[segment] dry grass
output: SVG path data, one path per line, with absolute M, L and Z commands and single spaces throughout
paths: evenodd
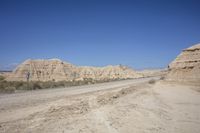
M 0 93 L 11 93 L 16 91 L 17 90 L 32 90 L 41 89 L 54 88 L 65 87 L 76 86 L 92 84 L 106 82 L 112 81 L 107 79 L 101 80 L 94 80 L 89 78 L 85 79 L 82 81 L 57 81 L 59 82 L 51 81 L 42 82 L 40 81 L 32 81 L 28 82 L 22 81 L 6 81 L 3 76 L 0 76 Z

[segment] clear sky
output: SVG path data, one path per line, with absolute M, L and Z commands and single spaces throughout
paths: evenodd
M 114 65 L 119 64 L 127 65 L 137 69 L 150 68 L 159 68 L 166 67 L 180 52 L 183 49 L 200 42 L 200 0 L 79 0 L 23 0 L 0 0 L 0 69 L 9 69 L 29 58 L 38 59 L 59 58 L 77 65 L 81 65 L 104 66 L 110 64 Z

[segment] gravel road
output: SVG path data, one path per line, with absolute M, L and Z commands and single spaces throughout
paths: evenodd
M 154 85 L 147 82 L 153 78 L 149 78 L 119 81 L 106 83 L 73 87 L 32 91 L 30 91 L 21 93 L 0 95 L 0 133 L 29 133 L 27 132 L 36 133 L 85 133 L 100 133 L 104 132 L 109 133 L 167 133 L 171 132 L 182 133 L 199 133 L 200 129 L 200 96 L 199 87 L 189 86 L 177 84 L 172 84 L 161 81 L 159 81 L 159 77 L 154 77 L 157 81 Z

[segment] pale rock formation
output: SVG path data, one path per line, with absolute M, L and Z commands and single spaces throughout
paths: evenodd
M 27 60 L 21 64 L 11 73 L 7 79 L 7 80 L 12 81 L 26 81 L 27 79 L 27 73 L 30 73 L 30 80 L 33 81 L 51 81 L 56 80 L 54 81 L 69 80 L 73 80 L 73 68 L 76 66 L 72 66 L 74 65 L 62 61 L 58 59 L 42 60 L 43 59 L 35 60 L 29 60 L 31 59 Z
M 123 79 L 134 78 L 138 78 L 142 76 L 142 75 L 138 73 L 132 69 L 128 67 L 120 65 L 118 65 L 116 66 L 97 67 L 79 67 L 79 72 L 78 72 L 80 76 L 80 77 L 96 79 L 96 80 L 111 79 Z
M 159 76 L 163 76 L 164 77 L 168 72 L 169 71 L 165 68 L 166 69 L 147 69 L 139 71 L 138 72 L 142 74 L 143 74 L 144 77 L 150 77 Z
M 81 66 L 76 66 L 72 64 L 62 61 L 58 59 L 42 60 L 31 60 L 29 59 L 24 62 L 17 67 L 6 79 L 9 81 L 26 81 L 27 79 L 27 74 L 30 73 L 30 77 L 29 80 L 32 81 L 64 81 L 83 80 L 88 79 L 99 80 L 120 79 L 137 78 L 142 77 L 142 74 L 140 74 L 136 72 L 132 69 L 125 66 L 118 65 L 118 66 L 95 67 Z
M 11 71 L 1 71 L 0 73 L 0 77 L 1 76 L 5 78 L 7 78 L 11 73 Z
M 196 84 L 200 84 L 200 44 L 197 44 L 182 51 L 182 53 L 173 61 L 172 62 L 169 66 L 169 72 L 166 78 L 169 81 L 171 81 L 188 82 Z

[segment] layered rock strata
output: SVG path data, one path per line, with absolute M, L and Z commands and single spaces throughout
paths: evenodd
M 191 83 L 200 84 L 200 44 L 197 44 L 195 45 L 184 50 L 183 50 L 181 54 L 177 56 L 177 58 L 169 64 L 169 72 L 166 78 L 169 81 L 189 82 Z
M 114 66 L 98 67 L 78 66 L 62 61 L 58 59 L 40 60 L 31 60 L 29 59 L 24 62 L 18 66 L 17 67 L 7 78 L 8 81 L 28 81 L 26 80 L 35 81 L 64 81 L 83 80 L 88 79 L 99 80 L 120 79 L 137 78 L 142 77 L 142 74 L 140 74 L 128 67 L 120 65 Z

